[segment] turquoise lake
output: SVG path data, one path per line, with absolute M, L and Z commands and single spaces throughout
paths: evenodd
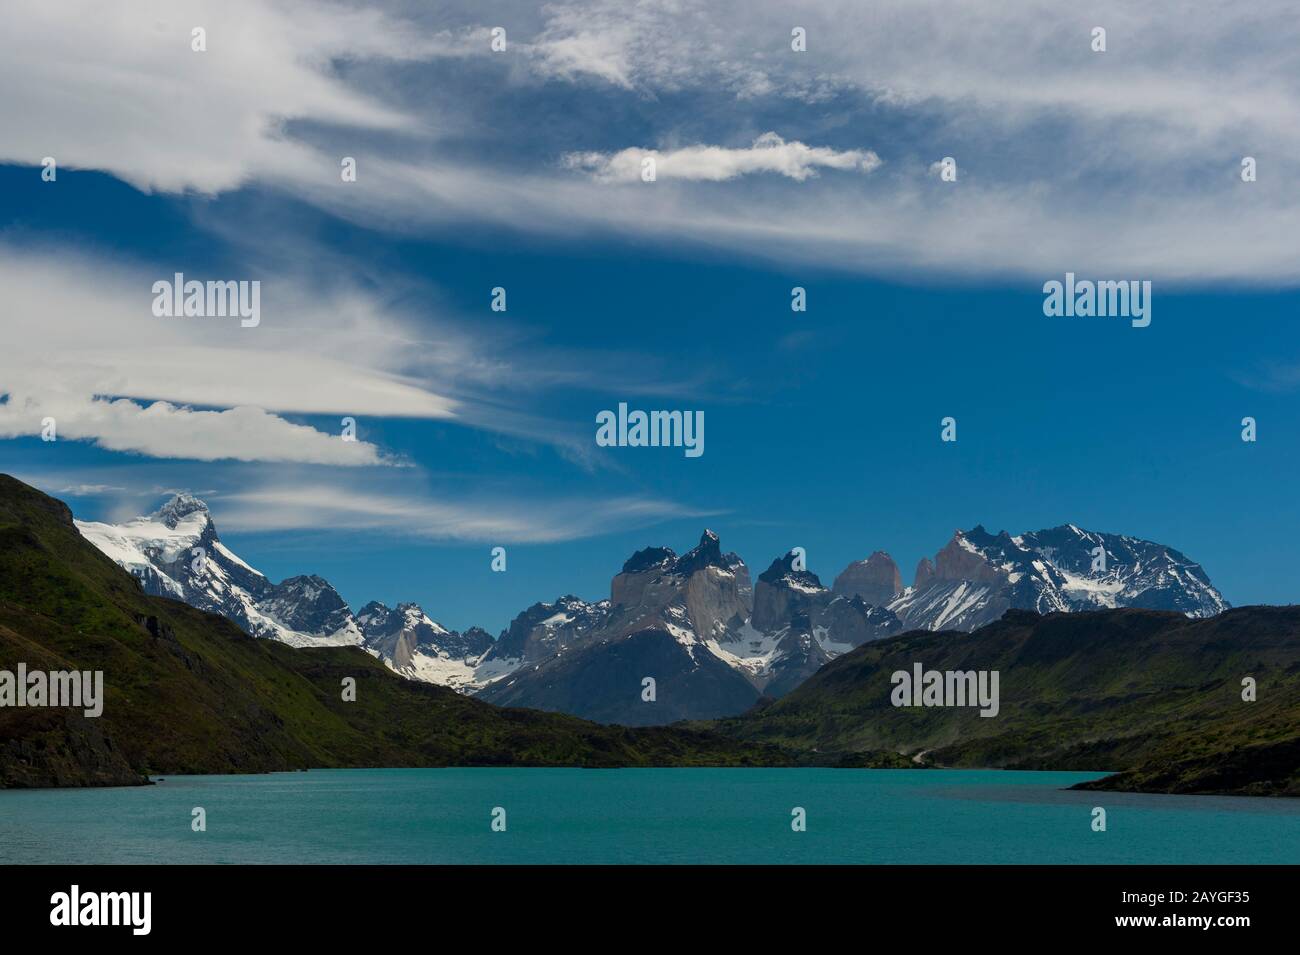
M 0 863 L 704 863 L 1179 864 L 1300 862 L 1300 800 L 1069 792 L 1065 787 L 1100 774 L 938 770 L 694 769 L 559 770 L 555 769 L 323 770 L 256 776 L 167 777 L 157 786 L 90 790 L 0 791 Z M 1091 831 L 1093 806 L 1107 809 L 1107 832 Z M 191 831 L 192 808 L 206 809 L 207 832 Z M 506 832 L 493 832 L 490 824 L 495 806 L 506 810 Z M 793 808 L 806 810 L 807 830 L 791 831 Z

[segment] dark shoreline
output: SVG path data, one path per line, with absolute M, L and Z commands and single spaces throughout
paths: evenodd
M 241 772 L 192 772 L 158 773 L 130 782 L 100 782 L 35 785 L 0 786 L 0 791 L 24 791 L 135 788 L 165 783 L 168 776 L 250 776 L 263 776 L 285 773 L 348 770 L 461 769 L 507 768 L 512 769 L 588 769 L 592 770 L 653 769 L 879 769 L 1032 772 L 1090 772 L 1095 771 L 1064 768 L 1023 770 L 1004 767 L 979 767 L 923 765 L 853 765 L 849 762 L 818 761 L 781 764 L 666 766 L 567 766 L 526 764 L 504 765 L 384 766 L 321 766 L 306 768 Z M 1227 789 L 1217 790 L 1169 788 L 1155 788 L 1135 780 L 1132 771 L 1110 771 L 1101 778 L 1077 783 L 1062 790 L 1177 796 L 1204 796 L 1254 798 L 1296 798 L 1299 793 L 1283 791 Z

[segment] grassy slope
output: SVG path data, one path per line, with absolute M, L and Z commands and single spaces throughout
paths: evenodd
M 739 739 L 837 753 L 887 749 L 924 755 L 926 763 L 950 766 L 1123 771 L 1093 787 L 1173 792 L 1221 792 L 1300 795 L 1300 607 L 1247 607 L 1204 621 L 1190 621 L 1178 614 L 1133 610 L 1039 616 L 1016 612 L 973 634 L 914 632 L 866 645 L 832 662 L 785 698 L 746 715 L 712 724 Z M 983 719 L 973 709 L 892 707 L 890 673 L 911 668 L 914 661 L 936 670 L 1000 670 L 1001 714 Z M 1243 703 L 1240 694 L 1244 675 L 1258 680 L 1258 702 Z
M 173 601 L 144 596 L 133 578 L 78 535 L 65 504 L 0 474 L 0 669 L 14 670 L 20 660 L 31 669 L 104 670 L 106 699 L 103 717 L 91 720 L 69 709 L 0 709 L 0 786 L 128 784 L 148 773 L 233 773 L 324 767 L 483 765 L 752 765 L 780 761 L 770 749 L 693 730 L 604 727 L 563 715 L 499 709 L 443 688 L 402 680 L 357 647 L 297 650 L 269 641 L 254 640 L 226 620 Z M 357 678 L 357 702 L 341 701 L 341 679 Z

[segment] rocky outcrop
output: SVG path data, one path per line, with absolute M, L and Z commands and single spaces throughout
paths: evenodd
M 258 603 L 257 609 L 295 631 L 312 634 L 334 634 L 347 629 L 354 623 L 349 606 L 328 581 L 314 574 L 288 578 L 275 588 L 271 596 Z
M 872 605 L 859 596 L 847 597 L 840 596 L 834 599 L 820 611 L 815 621 L 821 640 L 834 652 L 846 652 L 867 642 L 880 639 L 902 631 L 903 626 L 897 615 L 884 606 Z
M 91 787 L 148 785 L 148 777 L 132 767 L 122 751 L 117 747 L 99 720 L 63 709 L 6 710 L 6 721 L 0 744 L 0 789 L 11 788 Z
M 836 577 L 831 590 L 837 596 L 860 597 L 869 605 L 884 605 L 903 590 L 900 572 L 892 557 L 882 551 L 876 551 L 865 560 L 853 562 Z
M 540 602 L 531 606 L 514 618 L 485 656 L 484 660 L 499 663 L 507 661 L 520 661 L 524 664 L 534 664 L 550 658 L 579 643 L 605 622 L 610 610 L 608 602 L 589 603 L 573 595 L 565 595 L 550 603 Z
M 831 592 L 822 585 L 818 576 L 804 569 L 796 569 L 796 555 L 791 552 L 773 562 L 759 578 L 755 586 L 752 625 L 756 630 L 773 631 L 789 625 L 795 613 L 812 611 L 828 604 L 832 598 Z

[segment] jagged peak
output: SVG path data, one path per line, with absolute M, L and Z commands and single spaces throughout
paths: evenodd
M 677 560 L 673 568 L 675 573 L 688 575 L 709 566 L 726 567 L 720 546 L 720 538 L 715 532 L 705 529 L 697 546 Z
M 329 581 L 315 574 L 299 575 L 284 579 L 276 587 L 277 596 L 282 599 L 288 593 L 306 596 L 317 599 L 324 595 L 334 603 L 343 604 L 343 600 Z
M 676 561 L 677 554 L 670 547 L 656 547 L 652 546 L 637 551 L 623 564 L 622 573 L 638 573 L 662 565 L 667 565 Z
M 188 492 L 177 492 L 149 518 L 160 521 L 173 530 L 185 518 L 193 514 L 201 513 L 210 517 L 208 506 L 203 500 Z
M 887 552 L 876 550 L 869 557 L 851 562 L 834 580 L 832 590 L 837 594 L 857 594 L 870 593 L 873 599 L 869 603 L 882 603 L 903 590 L 901 574 L 897 564 Z
M 774 560 L 767 570 L 760 575 L 759 580 L 764 583 L 773 584 L 784 579 L 795 581 L 804 585 L 824 589 L 818 576 L 809 570 L 794 570 L 794 562 L 796 558 L 794 551 L 790 551 L 781 557 Z

